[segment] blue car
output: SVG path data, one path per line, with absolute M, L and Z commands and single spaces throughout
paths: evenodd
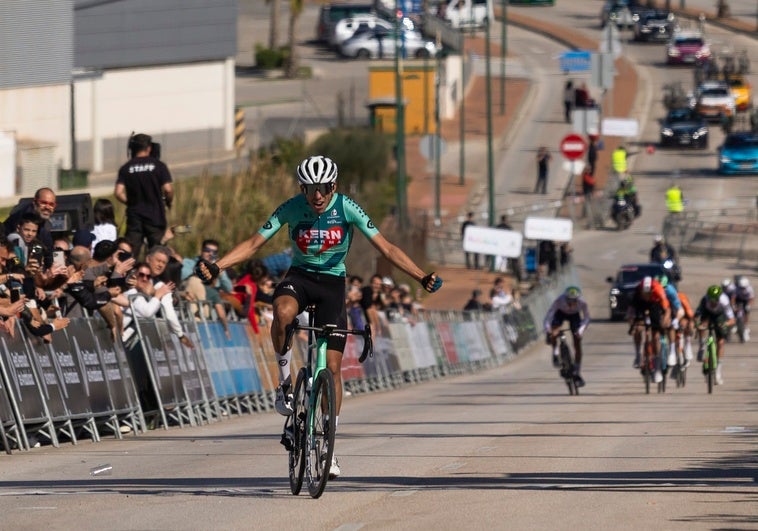
M 722 145 L 718 149 L 719 165 L 718 172 L 724 174 L 758 174 L 758 135 L 751 132 L 739 132 L 729 134 Z

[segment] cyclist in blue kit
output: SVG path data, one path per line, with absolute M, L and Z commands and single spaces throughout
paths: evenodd
M 418 281 L 427 292 L 433 293 L 442 286 L 442 280 L 434 273 L 427 274 L 417 266 L 407 254 L 384 238 L 361 207 L 348 196 L 336 192 L 337 166 L 331 159 L 323 156 L 311 156 L 300 163 L 296 172 L 302 193 L 282 203 L 259 230 L 248 239 L 240 243 L 214 264 L 202 261 L 198 263 L 197 274 L 206 281 L 216 277 L 220 271 L 250 258 L 286 224 L 292 249 L 292 265 L 274 292 L 274 317 L 271 329 L 271 336 L 279 367 L 279 386 L 276 393 L 275 408 L 282 415 L 292 415 L 291 345 L 283 357 L 286 326 L 309 305 L 316 304 L 315 326 L 334 324 L 343 330 L 347 324 L 344 291 L 346 271 L 345 262 L 355 226 L 388 261 Z M 341 361 L 346 341 L 345 335 L 331 334 L 327 344 L 327 364 L 333 375 L 335 384 L 337 421 L 342 401 Z M 339 469 L 334 458 L 329 475 L 339 475 Z

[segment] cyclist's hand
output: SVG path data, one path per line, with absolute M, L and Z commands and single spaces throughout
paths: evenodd
M 443 283 L 443 280 L 433 272 L 424 277 L 421 281 L 422 286 L 428 293 L 433 293 L 440 289 Z
M 199 277 L 204 284 L 210 284 L 219 275 L 220 271 L 217 265 L 201 258 L 198 261 L 194 269 L 195 275 Z

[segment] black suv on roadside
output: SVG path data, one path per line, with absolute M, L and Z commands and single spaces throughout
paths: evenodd
M 669 276 L 667 271 L 662 264 L 654 263 L 640 263 L 636 264 L 625 264 L 620 267 L 615 277 L 608 276 L 606 280 L 612 285 L 609 292 L 609 298 L 610 320 L 621 320 L 625 318 L 628 307 L 634 294 L 635 289 L 645 276 L 649 276 L 653 277 L 666 275 Z

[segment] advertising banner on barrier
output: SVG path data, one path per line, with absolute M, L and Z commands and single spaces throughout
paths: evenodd
M 344 354 L 342 360 L 341 374 L 344 381 L 363 378 L 364 374 L 363 366 L 360 364 L 359 360 L 364 344 L 364 340 L 362 336 L 357 336 L 352 334 L 348 334 Z
M 456 334 L 456 343 L 460 349 L 466 349 L 469 361 L 480 361 L 492 357 L 485 339 L 485 335 L 480 321 L 469 321 L 467 322 L 455 323 L 454 330 Z
M 89 329 L 99 353 L 105 375 L 112 407 L 115 413 L 122 412 L 135 411 L 139 405 L 136 395 L 130 369 L 121 343 L 115 344 L 112 339 L 111 333 L 104 321 L 88 319 Z
M 29 335 L 27 339 L 32 366 L 38 377 L 38 381 L 50 416 L 53 421 L 64 420 L 68 418 L 68 408 L 64 400 L 63 394 L 58 375 L 60 369 L 55 365 L 51 354 L 52 350 L 41 338 Z
M 227 398 L 235 396 L 235 384 L 223 350 L 218 346 L 213 337 L 211 329 L 204 323 L 198 323 L 197 329 L 201 347 L 214 390 L 216 398 Z
M 388 327 L 394 349 L 394 354 L 397 358 L 400 371 L 412 371 L 416 366 L 411 350 L 410 339 L 408 333 L 408 327 L 407 323 L 397 322 L 389 323 Z
M 453 332 L 452 323 L 448 322 L 439 322 L 434 325 L 436 330 L 446 358 L 449 363 L 454 365 L 460 362 L 459 358 Z
M 221 323 L 207 323 L 214 328 L 216 337 L 221 341 L 226 354 L 227 363 L 232 373 L 232 377 L 237 393 L 241 395 L 248 395 L 260 393 L 263 389 L 251 346 L 248 342 L 242 323 L 230 323 L 230 331 L 231 339 L 226 339 Z
M 414 325 L 407 325 L 411 344 L 411 351 L 417 368 L 429 367 L 437 365 L 437 361 L 431 341 L 429 324 L 421 322 Z
M 8 376 L 8 389 L 13 395 L 15 401 L 18 406 L 22 422 L 35 423 L 49 420 L 49 416 L 29 358 L 24 340 L 19 327 L 17 326 L 15 339 L 3 333 L 0 337 L 0 355 L 3 359 L 3 364 Z
M 74 318 L 62 333 L 53 333 L 53 345 L 58 356 L 59 364 L 63 367 L 63 362 L 68 360 L 69 356 L 78 363 L 78 372 L 82 380 L 84 395 L 89 403 L 88 409 L 94 413 L 103 413 L 115 411 L 110 395 L 96 338 L 93 334 L 87 319 L 81 318 Z M 73 414 L 75 410 L 70 402 L 69 407 Z M 61 346 L 61 339 L 67 343 Z
M 491 350 L 497 357 L 502 358 L 511 355 L 512 351 L 509 346 L 504 334 L 502 320 L 495 318 L 484 320 L 483 323 L 487 338 L 489 342 Z
M 90 390 L 88 384 L 84 357 L 89 354 L 81 353 L 76 338 L 67 334 L 69 330 L 65 329 L 56 334 L 52 334 L 52 341 L 50 348 L 53 363 L 59 378 L 61 391 L 67 407 L 67 412 L 72 416 L 78 417 L 84 414 L 92 415 L 92 407 L 89 395 Z M 109 409 L 107 390 L 104 395 L 105 401 L 104 410 Z M 101 384 L 104 388 L 104 378 L 100 370 L 99 379 Z
M 182 394 L 177 386 L 161 336 L 156 325 L 157 320 L 136 319 L 141 339 L 141 351 L 152 373 L 152 385 L 154 391 L 160 398 L 161 403 L 165 406 L 175 405 L 183 401 Z M 143 403 L 143 408 L 147 407 Z

